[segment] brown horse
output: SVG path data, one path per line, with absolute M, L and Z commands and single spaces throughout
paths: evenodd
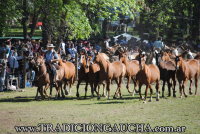
M 98 85 L 98 81 L 97 76 L 100 74 L 98 74 L 100 69 L 98 65 L 99 64 L 91 64 L 91 61 L 92 57 L 87 55 L 88 54 L 82 53 L 81 54 L 80 59 L 80 63 L 82 64 L 80 69 L 79 72 L 79 77 L 77 85 L 77 97 L 79 97 L 79 86 L 82 81 L 85 81 L 86 82 L 85 91 L 85 99 L 87 95 L 88 85 L 89 84 L 90 84 L 92 97 L 94 96 L 94 90 L 96 93 L 96 88 Z
M 64 97 L 64 94 L 62 88 L 62 84 L 64 81 L 64 86 L 65 94 L 67 95 L 71 92 L 70 90 L 73 83 L 74 85 L 76 70 L 75 72 L 75 67 L 73 63 L 66 61 L 61 60 L 63 59 L 54 59 L 56 60 L 52 60 L 52 62 L 56 62 L 57 61 L 59 66 L 58 67 L 57 71 L 55 72 L 57 73 L 56 78 L 56 83 L 59 84 L 58 87 L 58 98 L 60 95 L 60 89 L 63 97 Z M 67 87 L 69 84 L 69 91 L 67 91 L 66 85 Z M 50 91 L 50 96 L 52 93 L 52 91 Z
M 108 62 L 110 61 L 105 60 L 103 56 L 101 54 L 97 54 L 94 60 L 94 62 L 99 64 L 100 68 L 99 79 L 99 83 L 103 83 L 101 82 L 106 81 L 106 86 L 108 87 L 106 87 L 108 94 L 108 100 L 110 96 L 110 85 L 112 80 L 115 80 L 117 84 L 117 86 L 118 86 L 114 96 L 114 99 L 119 92 L 120 97 L 122 97 L 121 94 L 121 87 L 122 79 L 125 75 L 126 71 L 126 68 L 124 64 L 119 61 L 116 61 L 112 63 Z M 98 99 L 100 98 L 99 91 L 98 89 Z
M 176 75 L 178 82 L 179 82 L 180 96 L 182 99 L 182 91 L 184 94 L 186 98 L 187 96 L 185 92 L 185 85 L 188 79 L 190 81 L 189 92 L 189 94 L 192 94 L 191 88 L 192 84 L 192 79 L 195 79 L 195 95 L 197 94 L 198 82 L 199 72 L 200 74 L 199 69 L 200 71 L 199 65 L 199 61 L 195 59 L 193 59 L 186 61 L 180 56 L 177 56 L 175 59 L 177 72 Z
M 140 57 L 139 59 L 140 67 L 140 71 L 137 73 L 136 78 L 137 83 L 139 83 L 139 91 L 140 97 L 142 100 L 141 89 L 142 85 L 145 84 L 146 86 L 145 96 L 144 101 L 145 102 L 146 100 L 148 88 L 150 88 L 150 100 L 148 101 L 152 101 L 152 96 L 153 90 L 151 86 L 152 83 L 156 82 L 156 93 L 157 95 L 156 100 L 159 101 L 159 84 L 160 76 L 160 72 L 157 66 L 153 64 L 147 65 L 146 64 L 142 62 L 141 57 L 142 56 L 138 56 Z
M 35 97 L 37 100 L 38 96 L 38 91 L 43 99 L 44 99 L 44 98 L 49 96 L 47 95 L 46 90 L 49 88 L 50 84 L 50 75 L 47 70 L 47 68 L 45 64 L 45 62 L 43 58 L 43 56 L 39 56 L 37 57 L 36 58 L 36 59 L 31 61 L 31 62 L 35 67 L 36 74 L 34 82 L 36 87 L 38 87 L 37 90 L 37 92 Z M 44 85 L 44 89 L 43 91 L 43 87 Z M 45 97 L 44 95 L 45 93 Z
M 139 66 L 139 62 L 136 60 L 128 60 L 128 55 L 127 57 L 126 53 L 120 53 L 119 56 L 120 61 L 125 64 L 126 68 L 126 73 L 125 77 L 127 78 L 127 84 L 126 88 L 127 88 L 129 93 L 131 93 L 130 89 L 129 88 L 129 87 L 130 82 L 131 78 L 134 83 L 134 87 L 133 94 L 134 96 L 134 93 L 136 89 L 135 90 L 136 84 L 135 77 L 139 70 L 140 70 Z
M 171 61 L 171 60 L 168 55 L 163 54 L 161 51 L 161 53 L 157 53 L 156 51 L 155 55 L 156 53 L 156 64 L 158 67 L 160 71 L 160 78 L 163 82 L 162 91 L 162 97 L 164 97 L 165 85 L 166 81 L 168 85 L 168 89 L 169 93 L 168 96 L 171 96 L 171 85 L 172 87 L 171 79 L 173 82 L 173 96 L 176 97 L 176 96 L 175 92 L 176 93 L 175 89 L 176 83 L 176 70 L 175 63 Z

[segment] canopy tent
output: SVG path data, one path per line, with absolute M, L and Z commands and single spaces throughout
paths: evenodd
M 137 41 L 140 41 L 141 39 L 139 37 L 135 36 L 125 33 L 122 34 L 114 37 L 113 37 L 115 42 L 117 42 L 117 41 L 122 39 L 128 42 L 129 40 L 134 39 Z
M 134 48 L 132 47 L 143 45 L 147 45 L 148 43 L 148 41 L 147 40 L 140 40 L 142 39 L 136 36 L 131 35 L 126 33 L 122 33 L 124 34 L 121 34 L 112 38 L 114 39 L 114 42 L 116 42 L 121 45 L 125 45 L 129 47 L 130 48 Z M 140 42 L 142 41 L 142 43 Z

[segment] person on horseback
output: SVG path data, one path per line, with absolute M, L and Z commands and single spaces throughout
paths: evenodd
M 56 65 L 57 67 L 56 63 L 52 63 L 52 60 L 57 59 L 58 59 L 58 56 L 55 50 L 54 49 L 55 46 L 52 44 L 48 44 L 47 46 L 47 50 L 45 54 L 45 62 L 48 68 L 50 69 L 51 73 L 51 79 L 54 85 L 56 81 Z
M 164 42 L 163 44 L 162 39 L 163 38 L 159 37 L 158 38 L 153 44 L 153 46 L 155 49 L 160 51 L 160 50 L 164 49 Z

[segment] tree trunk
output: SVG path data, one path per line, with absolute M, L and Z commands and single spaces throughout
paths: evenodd
M 39 13 L 38 12 L 37 14 L 35 10 L 34 13 L 32 20 L 31 30 L 29 34 L 29 36 L 31 39 L 35 31 L 37 22 L 38 20 Z
M 22 22 L 23 30 L 23 34 L 25 41 L 28 37 L 27 32 L 27 28 L 28 18 L 29 14 L 27 10 L 27 0 L 23 0 L 23 7 L 22 5 L 23 11 L 23 15 Z
M 191 31 L 192 39 L 195 40 L 199 38 L 200 34 L 200 7 L 199 9 L 200 4 L 198 1 L 193 8 L 193 18 L 192 22 Z
M 107 35 L 108 24 L 108 20 L 106 19 L 104 19 L 102 26 L 102 35 L 104 39 Z

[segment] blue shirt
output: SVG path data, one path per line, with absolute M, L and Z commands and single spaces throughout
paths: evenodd
M 45 54 L 45 61 L 48 62 L 49 62 L 54 59 L 58 59 L 58 56 L 56 52 L 54 51 L 47 51 Z
M 161 41 L 155 41 L 153 45 L 155 48 L 160 48 L 161 50 L 164 46 L 163 42 Z

